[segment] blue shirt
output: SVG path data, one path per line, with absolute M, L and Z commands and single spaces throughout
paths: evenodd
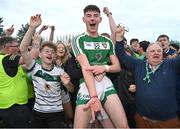
M 177 71 L 180 71 L 180 57 L 173 59 L 168 59 L 164 60 L 157 70 L 153 73 L 150 76 L 150 83 L 147 83 L 149 82 L 143 80 L 146 75 L 146 62 L 127 55 L 126 54 L 124 50 L 124 47 L 122 42 L 117 42 L 115 46 L 115 50 L 117 55 L 120 62 L 126 65 L 129 70 L 134 74 L 135 78 L 135 83 L 137 87 L 136 94 L 136 101 L 137 111 L 140 115 L 156 120 L 167 120 L 176 117 L 177 105 L 176 97 L 176 93 Z M 149 66 L 148 64 L 148 69 L 150 70 Z

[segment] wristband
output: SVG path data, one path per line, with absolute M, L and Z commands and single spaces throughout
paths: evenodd
M 105 72 L 109 72 L 110 68 L 108 65 L 104 65 L 105 69 Z

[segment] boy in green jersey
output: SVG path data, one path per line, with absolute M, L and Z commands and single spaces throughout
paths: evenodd
M 120 128 L 127 128 L 128 126 L 126 117 L 120 100 L 117 95 L 112 83 L 108 77 L 104 76 L 98 76 L 101 78 L 95 79 L 97 75 L 103 75 L 107 72 L 120 72 L 120 65 L 116 56 L 115 56 L 113 43 L 109 38 L 102 36 L 98 34 L 98 26 L 102 19 L 100 15 L 100 9 L 95 5 L 89 5 L 84 8 L 84 14 L 83 21 L 86 25 L 87 32 L 79 36 L 77 36 L 72 44 L 72 49 L 74 54 L 82 69 L 83 77 L 80 81 L 80 88 L 77 97 L 77 105 L 75 113 L 74 128 L 83 128 L 87 127 L 91 118 L 95 119 L 95 113 L 99 112 L 102 107 L 101 102 L 104 108 L 115 126 L 115 127 Z M 111 65 L 108 65 L 110 60 Z

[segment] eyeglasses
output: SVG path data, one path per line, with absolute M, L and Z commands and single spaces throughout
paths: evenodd
M 55 51 L 54 50 L 44 49 L 43 52 L 47 53 L 45 54 L 52 53 L 50 54 L 55 54 Z
M 125 27 L 124 24 L 120 23 L 119 22 L 118 27 L 123 27 L 127 33 L 128 31 L 129 33 L 129 29 L 126 25 Z

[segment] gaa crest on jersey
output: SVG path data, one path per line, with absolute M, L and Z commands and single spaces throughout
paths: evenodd
M 100 49 L 100 43 L 99 42 L 95 42 L 94 45 L 95 50 L 96 49 Z
M 95 58 L 98 60 L 96 61 L 100 61 L 102 58 L 102 53 L 96 53 Z

